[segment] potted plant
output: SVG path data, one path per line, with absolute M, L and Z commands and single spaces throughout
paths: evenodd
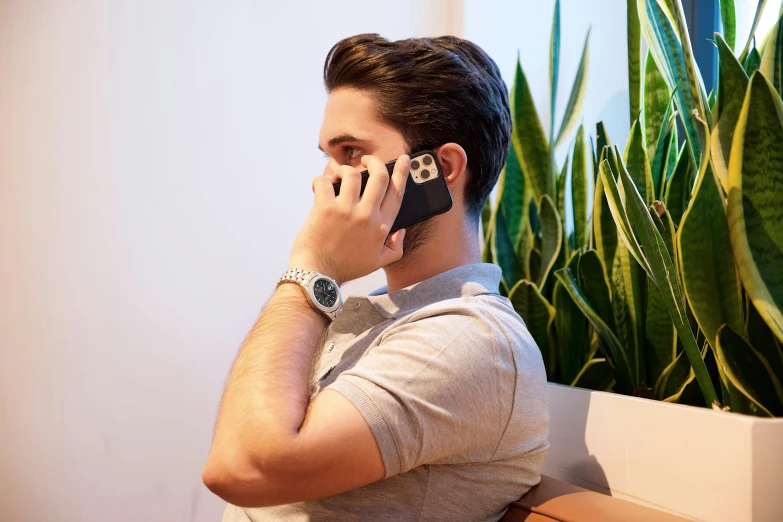
M 734 1 L 721 0 L 724 34 L 715 34 L 720 70 L 713 93 L 707 94 L 693 54 L 680 0 L 628 0 L 628 40 L 631 131 L 623 151 L 614 145 L 599 122 L 593 139 L 580 126 L 564 165 L 558 169 L 554 156 L 578 122 L 589 64 L 588 35 L 563 120 L 555 134 L 554 110 L 559 72 L 560 1 L 556 1 L 550 53 L 550 133 L 547 139 L 519 62 L 510 97 L 514 125 L 511 147 L 494 204 L 487 202 L 482 217 L 485 241 L 484 260 L 498 264 L 504 272 L 500 291 L 508 296 L 541 349 L 550 382 L 550 453 L 543 472 L 566 481 L 700 520 L 783 520 L 783 408 L 783 100 L 783 25 L 780 21 L 757 49 L 753 35 L 767 1 L 760 0 L 751 34 L 743 48 L 735 54 Z M 650 50 L 642 61 L 642 37 Z

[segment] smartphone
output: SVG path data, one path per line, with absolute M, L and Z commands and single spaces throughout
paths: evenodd
M 452 198 L 436 155 L 433 151 L 424 150 L 410 155 L 411 161 L 410 173 L 407 179 L 405 191 L 399 212 L 391 228 L 390 232 L 424 221 L 432 217 L 447 212 L 452 206 Z M 369 175 L 366 170 L 361 173 L 362 178 L 360 194 L 363 194 Z M 392 176 L 396 160 L 386 163 L 387 172 Z M 339 194 L 341 180 L 334 183 L 335 196 Z

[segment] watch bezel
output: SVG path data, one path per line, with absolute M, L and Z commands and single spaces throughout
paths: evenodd
M 316 274 L 307 282 L 307 292 L 311 303 L 318 309 L 327 314 L 337 311 L 342 305 L 342 295 L 339 286 L 334 279 L 322 274 Z M 327 307 L 321 304 L 316 298 L 314 292 L 314 286 L 317 281 L 323 279 L 328 281 L 336 288 L 337 298 L 335 304 L 330 307 Z

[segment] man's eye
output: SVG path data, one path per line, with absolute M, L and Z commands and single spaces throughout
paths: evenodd
M 347 155 L 349 160 L 352 160 L 357 158 L 360 157 L 360 153 L 361 151 L 359 148 L 355 147 L 344 147 L 344 149 Z

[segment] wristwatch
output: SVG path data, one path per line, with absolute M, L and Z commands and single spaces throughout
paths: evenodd
M 312 271 L 295 268 L 290 268 L 284 272 L 277 284 L 277 287 L 284 283 L 295 283 L 303 287 L 309 304 L 314 308 L 325 314 L 331 320 L 335 319 L 342 309 L 342 296 L 338 285 L 336 281 L 325 275 Z

